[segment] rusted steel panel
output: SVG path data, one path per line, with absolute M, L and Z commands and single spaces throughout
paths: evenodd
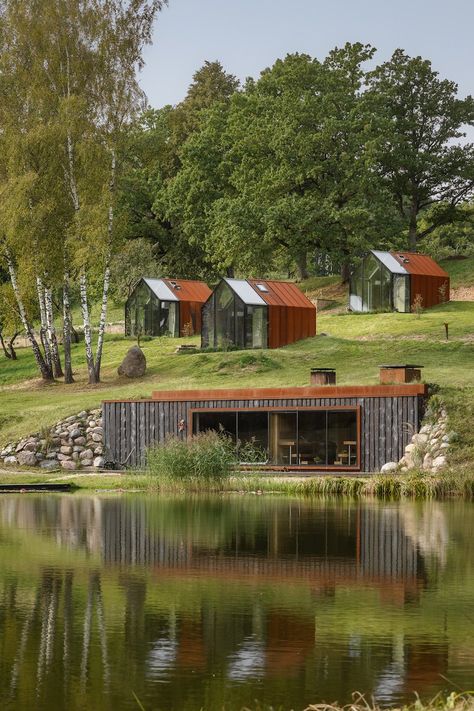
M 171 401 L 179 401 L 186 400 L 195 401 L 199 400 L 205 402 L 238 399 L 252 400 L 292 398 L 300 400 L 305 397 L 313 399 L 324 397 L 346 398 L 357 397 L 390 397 L 416 395 L 425 395 L 427 391 L 427 385 L 420 383 L 412 383 L 396 385 L 335 386 L 322 386 L 318 387 L 310 386 L 296 387 L 220 389 L 161 391 L 153 391 L 152 400 Z
M 312 303 L 298 287 L 295 283 L 280 281 L 256 279 L 249 279 L 247 280 L 268 305 L 277 306 L 285 306 L 305 308 L 314 310 L 315 306 Z M 260 291 L 256 285 L 261 284 L 268 290 L 265 292 Z
M 401 252 L 390 252 L 395 258 L 406 270 L 409 274 L 421 276 L 431 276 L 443 278 L 445 279 L 449 277 L 448 273 L 428 255 L 405 251 Z
M 162 279 L 172 291 L 178 299 L 179 301 L 190 302 L 198 302 L 202 304 L 208 299 L 212 292 L 210 288 L 204 282 L 191 280 L 177 279 Z M 179 288 L 178 289 L 174 288 L 176 284 Z
M 422 308 L 429 308 L 449 300 L 450 296 L 450 282 L 449 277 L 428 276 L 420 275 L 411 275 L 411 304 L 413 304 L 417 295 L 422 295 Z M 444 289 L 445 293 L 441 293 Z

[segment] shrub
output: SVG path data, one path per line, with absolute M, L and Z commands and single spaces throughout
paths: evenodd
M 147 470 L 150 475 L 164 481 L 216 481 L 221 480 L 229 476 L 235 463 L 235 446 L 226 434 L 209 431 L 195 435 L 188 439 L 182 440 L 176 437 L 170 437 L 162 444 L 150 448 L 147 453 Z

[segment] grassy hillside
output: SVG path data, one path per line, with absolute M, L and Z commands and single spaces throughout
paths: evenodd
M 457 259 L 447 259 L 442 261 L 441 265 L 450 275 L 451 287 L 456 289 L 460 287 L 474 287 L 474 255 L 473 257 Z
M 337 368 L 338 383 L 376 383 L 378 379 L 378 365 L 387 362 L 414 362 L 425 366 L 423 373 L 425 381 L 441 385 L 441 395 L 452 404 L 452 427 L 461 433 L 458 461 L 474 460 L 474 302 L 453 302 L 423 313 L 420 317 L 410 314 L 375 314 L 361 315 L 321 313 L 318 318 L 318 334 L 327 333 L 274 351 L 244 351 L 175 355 L 177 340 L 162 338 L 142 343 L 148 364 L 148 375 L 136 382 L 117 376 L 117 368 L 132 342 L 119 336 L 108 336 L 104 352 L 103 382 L 96 386 L 87 386 L 83 344 L 74 345 L 73 355 L 76 383 L 70 387 L 59 383 L 45 385 L 38 381 L 34 361 L 30 351 L 25 349 L 18 350 L 18 362 L 0 359 L 0 443 L 38 430 L 62 417 L 99 404 L 104 398 L 148 397 L 153 390 L 204 387 L 214 388 L 236 386 L 304 385 L 308 383 L 310 367 L 327 366 Z M 450 323 L 450 341 L 444 339 L 444 322 Z

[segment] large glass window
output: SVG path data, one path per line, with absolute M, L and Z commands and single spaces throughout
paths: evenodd
M 363 266 L 361 265 L 356 271 L 353 275 L 351 279 L 350 290 L 350 301 L 349 305 L 351 310 L 358 312 L 363 312 Z
M 169 302 L 163 301 L 160 303 L 159 328 L 160 335 L 170 335 L 175 337 L 179 336 L 179 306 L 177 302 Z
M 409 311 L 409 295 L 408 277 L 401 275 L 397 275 L 394 277 L 393 300 L 393 305 L 395 310 L 402 313 Z
M 357 420 L 355 412 L 345 411 L 328 411 L 327 416 L 327 464 L 330 466 L 357 466 Z
M 351 279 L 350 306 L 351 310 L 362 312 L 384 310 L 392 308 L 391 297 L 391 287 L 392 283 L 390 271 L 376 258 L 370 254 L 365 259 L 362 264 L 354 274 Z
M 327 413 L 324 411 L 300 411 L 298 414 L 298 463 L 301 465 L 326 465 L 326 425 Z
M 265 411 L 239 411 L 237 414 L 237 429 L 239 460 L 243 463 L 265 463 L 268 459 L 268 413 Z
M 209 430 L 225 432 L 231 437 L 237 448 L 239 459 L 242 463 L 256 463 L 287 467 L 303 466 L 314 467 L 339 467 L 346 468 L 358 466 L 358 443 L 357 410 L 329 410 L 269 411 L 262 409 L 256 410 L 195 412 L 193 416 L 193 433 Z
M 245 345 L 249 348 L 263 348 L 267 347 L 267 306 L 247 306 Z
M 216 292 L 215 297 L 216 301 L 215 310 L 217 346 L 224 347 L 235 342 L 235 312 L 234 293 L 225 282 L 222 281 Z

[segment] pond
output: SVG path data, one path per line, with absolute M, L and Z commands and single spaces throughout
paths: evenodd
M 47 710 L 138 709 L 166 711 L 233 711 L 257 706 L 299 710 L 316 701 L 348 703 L 354 690 L 373 696 L 385 706 L 413 699 L 416 691 L 426 700 L 441 690 L 473 689 L 474 666 L 474 505 L 462 502 L 383 502 L 314 501 L 258 496 L 163 498 L 148 495 L 44 496 L 25 494 L 0 497 L 0 708 Z

